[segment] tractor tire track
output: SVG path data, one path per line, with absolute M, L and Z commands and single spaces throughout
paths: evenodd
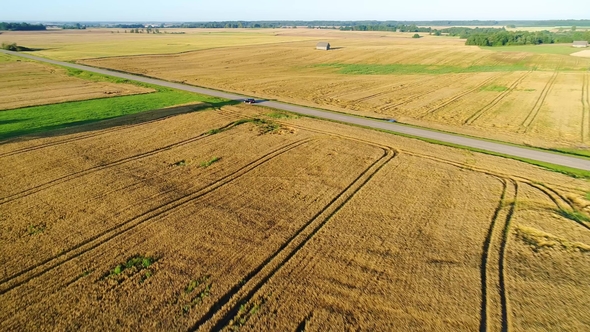
M 255 268 L 244 278 L 244 282 L 237 284 L 212 305 L 208 312 L 199 319 L 189 330 L 193 331 L 202 328 L 206 325 L 211 326 L 208 330 L 218 331 L 224 328 L 239 311 L 241 304 L 246 303 L 302 248 L 315 236 L 331 218 L 355 196 L 357 192 L 361 189 L 387 164 L 398 154 L 392 148 L 379 146 L 383 151 L 383 155 L 364 171 L 328 204 L 304 225 L 276 251 L 263 262 Z
M 492 285 L 487 284 L 492 282 L 488 281 L 488 275 L 491 274 L 489 264 L 488 266 L 491 245 L 494 238 L 494 231 L 499 218 L 500 213 L 503 209 L 507 191 L 507 185 L 505 179 L 499 178 L 502 184 L 503 188 L 499 203 L 494 212 L 482 249 L 482 254 L 480 271 L 481 285 L 481 291 L 482 295 L 480 315 L 480 332 L 485 332 L 489 330 L 488 313 L 489 299 L 491 296 L 487 293 L 493 288 Z
M 204 133 L 197 136 L 156 149 L 129 157 L 123 158 L 107 164 L 95 166 L 84 170 L 68 174 L 68 175 L 52 180 L 17 193 L 10 195 L 0 199 L 0 205 L 38 193 L 52 187 L 92 173 L 100 171 L 155 155 L 162 152 L 166 151 L 198 141 L 212 135 L 208 133 Z M 226 130 L 236 125 L 233 122 L 219 129 Z
M 482 295 L 480 315 L 480 332 L 500 329 L 507 332 L 509 328 L 508 305 L 508 298 L 505 285 L 505 256 L 509 231 L 510 229 L 510 222 L 514 213 L 518 193 L 517 182 L 511 179 L 496 177 L 502 184 L 503 188 L 499 203 L 494 212 L 482 249 L 481 265 L 480 269 L 481 279 L 481 289 Z M 513 192 L 509 193 L 508 182 L 511 182 L 514 186 Z M 508 195 L 513 196 L 512 201 L 506 199 Z
M 508 213 L 505 220 L 504 226 L 502 230 L 502 238 L 500 246 L 498 269 L 499 267 L 499 289 L 501 305 L 501 332 L 508 332 L 511 328 L 509 311 L 510 311 L 507 289 L 506 286 L 506 256 L 512 218 L 514 215 L 516 208 L 518 193 L 518 182 L 512 179 L 510 179 L 514 187 L 514 198 L 510 205 Z
M 258 167 L 291 150 L 308 143 L 313 140 L 308 138 L 289 143 L 271 151 L 242 167 L 236 171 L 223 177 L 216 182 L 203 188 L 160 206 L 145 212 L 123 223 L 114 226 L 78 244 L 70 249 L 27 268 L 0 281 L 0 295 L 4 294 L 86 253 L 135 228 L 157 217 L 165 216 L 173 211 L 210 193 L 236 180 L 249 173 Z
M 581 100 L 582 104 L 582 110 L 581 135 L 581 142 L 584 143 L 588 141 L 590 137 L 586 137 L 590 134 L 590 95 L 589 97 L 590 90 L 589 85 L 588 72 L 586 72 L 583 77 L 582 88 Z
M 474 92 L 480 89 L 484 86 L 491 81 L 495 80 L 498 76 L 494 76 L 487 79 L 477 85 L 473 88 L 466 91 L 458 94 L 454 96 L 435 107 L 429 110 L 425 113 L 417 117 L 417 119 L 421 119 L 425 118 L 425 117 L 433 114 L 441 109 L 458 100 L 465 96 Z
M 379 88 L 379 90 L 383 89 L 387 90 L 383 91 L 367 96 L 358 99 L 352 100 L 353 103 L 357 103 L 362 102 L 384 95 L 403 90 L 408 88 L 410 87 L 404 86 L 406 87 L 402 87 L 402 85 L 396 84 L 391 84 L 393 85 L 388 85 L 384 87 Z M 400 89 L 395 89 L 398 88 Z
M 517 86 L 531 73 L 527 72 L 516 80 L 516 81 L 512 83 L 510 87 L 505 91 L 501 93 L 489 103 L 482 108 L 477 111 L 462 123 L 465 125 L 470 125 L 479 119 L 483 114 L 487 112 L 495 106 L 502 100 L 507 96 L 512 93 Z
M 535 182 L 527 182 L 528 185 L 540 191 L 552 201 L 556 206 L 560 213 L 569 212 L 579 212 L 569 200 L 559 193 L 553 189 L 544 185 L 533 183 Z M 566 217 L 562 215 L 565 218 L 573 221 L 580 226 L 586 229 L 586 230 L 590 230 L 590 224 L 581 220 L 576 218 Z
M 522 133 L 526 133 L 529 131 L 531 124 L 535 121 L 546 98 L 549 93 L 552 89 L 554 85 L 559 73 L 558 69 L 556 69 L 552 76 L 542 90 L 541 94 L 537 100 L 529 113 L 525 119 L 521 124 L 522 129 L 519 131 Z

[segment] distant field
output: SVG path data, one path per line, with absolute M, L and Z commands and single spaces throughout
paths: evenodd
M 484 49 L 464 45 L 461 39 L 426 36 L 420 39 L 412 39 L 410 34 L 378 32 L 346 32 L 327 30 L 290 29 L 277 31 L 277 35 L 326 40 L 331 42 L 334 50 L 327 52 L 315 51 L 313 41 L 242 46 L 192 52 L 177 55 L 110 58 L 81 61 L 86 64 L 120 70 L 255 96 L 373 117 L 395 118 L 402 122 L 471 135 L 549 148 L 569 148 L 583 150 L 590 147 L 590 111 L 588 75 L 590 59 L 568 56 L 571 47 L 555 45 Z M 546 51 L 531 52 L 526 49 L 537 49 Z
M 252 106 L 238 105 L 150 120 L 140 117 L 125 123 L 107 121 L 62 131 L 50 137 L 0 144 L 0 235 L 0 330 L 66 330 L 79 326 L 95 330 L 253 330 L 257 331 L 332 330 L 476 331 L 485 330 L 582 330 L 590 324 L 587 295 L 590 291 L 590 236 L 588 183 L 518 162 L 430 144 L 383 133 L 266 110 Z
M 91 81 L 79 78 L 64 69 L 40 63 L 22 60 L 17 57 L 0 54 L 0 111 L 4 110 L 31 106 L 110 97 L 138 94 L 149 93 L 155 90 L 130 84 L 116 84 L 112 82 L 105 82 Z
M 0 35 L 0 42 L 16 43 L 25 46 L 33 45 L 41 51 L 35 51 L 35 55 L 66 61 L 79 59 L 90 58 L 133 55 L 150 54 L 167 54 L 213 48 L 288 42 L 309 39 L 314 37 L 305 38 L 286 36 L 275 36 L 274 30 L 250 31 L 246 30 L 238 32 L 213 30 L 177 29 L 161 29 L 162 32 L 170 32 L 167 34 L 125 33 L 125 29 L 102 29 L 94 30 L 83 30 L 50 31 L 40 32 L 6 32 Z M 182 32 L 186 34 L 178 34 Z

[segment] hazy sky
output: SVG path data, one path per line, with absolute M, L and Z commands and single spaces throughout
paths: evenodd
M 53 21 L 213 21 L 230 20 L 362 20 L 366 19 L 383 20 L 466 20 L 474 19 L 485 20 L 499 20 L 522 19 L 534 20 L 551 19 L 590 19 L 590 0 L 489 0 L 485 1 L 477 0 L 297 0 L 280 1 L 276 0 L 80 0 L 0 0 L 0 20 Z

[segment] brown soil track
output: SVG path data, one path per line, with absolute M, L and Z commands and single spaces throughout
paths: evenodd
M 506 257 L 509 235 L 511 231 L 511 221 L 516 211 L 516 206 L 518 199 L 518 190 L 520 181 L 546 195 L 555 205 L 557 209 L 575 209 L 571 202 L 559 192 L 551 187 L 523 177 L 515 177 L 499 172 L 470 167 L 449 160 L 416 153 L 408 153 L 427 159 L 472 171 L 496 177 L 503 184 L 503 191 L 497 208 L 491 220 L 489 229 L 482 248 L 481 265 L 482 298 L 480 331 L 498 330 L 511 331 L 510 316 L 510 307 L 506 284 Z M 582 222 L 576 223 L 590 231 L 590 225 Z M 249 298 L 239 303 L 246 303 L 254 296 L 253 292 Z M 226 317 L 226 322 L 232 317 Z M 405 150 L 398 153 L 407 153 Z M 233 313 L 237 312 L 237 306 Z M 222 327 L 216 325 L 216 329 Z M 506 197 L 509 192 L 510 198 Z M 511 184 L 510 189 L 507 184 Z M 305 320 L 301 324 L 305 325 Z
M 519 78 L 505 91 L 501 93 L 489 103 L 482 108 L 477 111 L 463 122 L 466 125 L 470 125 L 476 121 L 485 113 L 495 106 L 508 95 L 513 92 L 516 87 L 523 81 L 530 72 L 527 72 Z
M 503 213 L 504 208 L 506 203 L 507 187 L 506 179 L 500 178 L 503 185 L 503 189 L 500 201 L 492 219 L 483 247 L 481 261 L 481 273 L 482 301 L 481 310 L 480 331 L 496 330 L 499 326 L 493 325 L 501 325 L 503 331 L 508 326 L 507 319 L 506 296 L 503 273 L 503 254 L 499 254 L 505 250 L 506 241 L 501 230 L 507 228 L 509 224 L 509 219 L 513 213 L 514 201 L 511 205 L 511 212 L 507 213 Z M 499 246 L 500 251 L 496 247 L 494 253 L 490 250 L 495 246 Z M 494 319 L 489 319 L 491 314 L 495 315 Z M 496 268 L 498 268 L 499 273 L 495 275 Z M 504 226 L 498 224 L 503 220 Z M 493 292 L 496 288 L 499 292 Z M 496 303 L 500 303 L 499 308 Z M 496 306 L 492 305 L 495 301 Z M 513 199 L 516 200 L 516 194 Z

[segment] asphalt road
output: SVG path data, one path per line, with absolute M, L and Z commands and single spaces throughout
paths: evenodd
M 262 101 L 256 104 L 273 108 L 329 120 L 368 127 L 440 141 L 512 156 L 569 167 L 585 170 L 590 170 L 590 160 L 531 149 L 456 135 L 407 126 L 380 120 L 376 120 L 359 117 L 273 101 Z M 108 70 L 42 58 L 26 54 L 0 50 L 1 52 L 34 60 L 87 71 L 151 84 L 166 87 L 232 100 L 243 100 L 246 96 L 198 87 L 156 79 Z

